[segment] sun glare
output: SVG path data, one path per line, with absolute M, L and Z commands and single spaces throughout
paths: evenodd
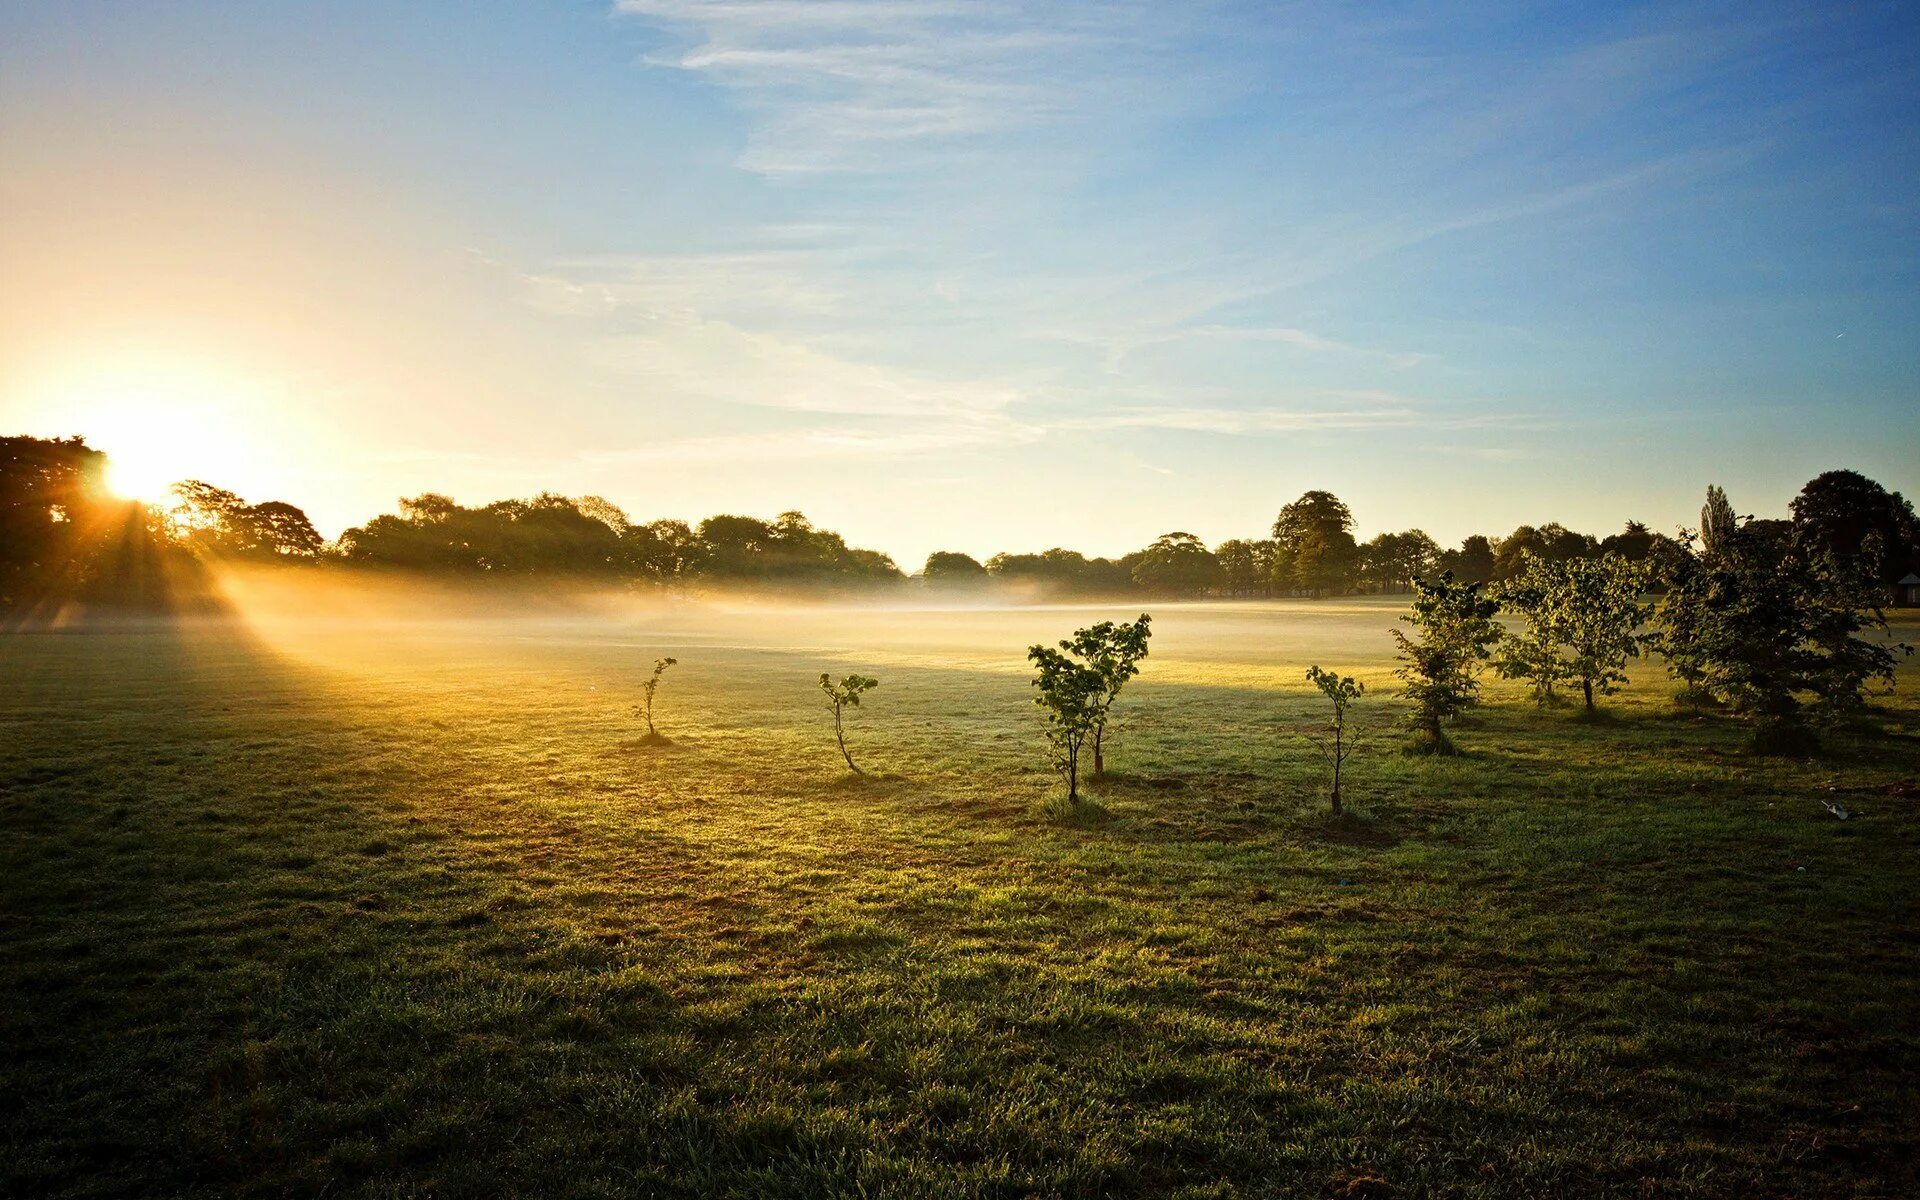
M 173 483 L 198 478 L 247 496 L 275 485 L 264 449 L 249 432 L 256 426 L 253 400 L 213 377 L 174 371 L 118 372 L 112 377 L 73 382 L 53 393 L 46 422 L 71 432 L 84 432 L 90 445 L 108 454 L 107 486 L 116 496 L 151 503 L 165 503 Z

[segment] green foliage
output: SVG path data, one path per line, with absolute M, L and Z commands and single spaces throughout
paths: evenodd
M 1912 649 L 1859 635 L 1886 632 L 1881 590 L 1867 563 L 1839 559 L 1802 529 L 1750 522 L 1715 540 L 1716 549 L 1670 573 L 1669 589 L 1658 610 L 1658 646 L 1708 692 L 1751 718 L 1755 725 L 1753 748 L 1759 752 L 1800 753 L 1815 745 L 1809 716 L 1835 720 L 1860 710 L 1873 683 L 1893 686 L 1895 659 Z
M 1067 782 L 1069 802 L 1080 802 L 1078 786 L 1081 753 L 1087 739 L 1105 722 L 1111 694 L 1109 678 L 1100 671 L 1055 648 L 1037 644 L 1030 647 L 1028 657 L 1037 670 L 1032 684 L 1038 692 L 1034 702 L 1044 713 L 1046 735 L 1056 769 Z
M 1149 593 L 1171 596 L 1200 596 L 1221 585 L 1225 577 L 1219 560 L 1194 534 L 1174 531 L 1162 536 L 1143 552 L 1131 567 L 1131 577 L 1134 583 Z
M 1283 591 L 1298 590 L 1317 597 L 1351 590 L 1358 565 L 1359 552 L 1352 533 L 1353 517 L 1347 506 L 1330 492 L 1309 491 L 1280 511 L 1271 530 L 1274 546 L 1272 569 L 1275 587 Z
M 1126 684 L 1140 672 L 1140 662 L 1149 654 L 1148 645 L 1151 634 L 1151 616 L 1144 612 L 1132 623 L 1103 622 L 1075 631 L 1072 637 L 1061 642 L 1060 649 L 1076 657 L 1100 676 L 1104 684 L 1104 695 L 1099 718 L 1093 731 L 1094 776 L 1104 775 L 1104 740 L 1111 708 Z
M 677 658 L 668 656 L 656 660 L 651 675 L 642 685 L 644 700 L 643 712 L 647 723 L 647 736 L 652 739 L 659 739 L 653 717 L 656 694 L 664 674 L 668 668 L 677 664 Z
M 1271 540 L 1228 539 L 1216 547 L 1214 553 L 1221 570 L 1221 584 L 1230 596 L 1264 596 L 1270 593 L 1272 585 L 1272 560 L 1275 547 Z
M 1611 553 L 1597 557 L 1550 561 L 1525 555 L 1515 576 L 1495 586 L 1491 597 L 1504 609 L 1522 614 L 1525 630 L 1503 636 L 1499 644 L 1503 652 L 1496 665 L 1504 676 L 1531 680 L 1537 703 L 1548 703 L 1558 682 L 1579 683 L 1588 715 L 1596 712 L 1595 694 L 1610 694 L 1626 681 L 1625 663 L 1640 652 L 1639 627 L 1653 611 L 1641 598 L 1651 579 L 1651 567 Z
M 995 581 L 1013 585 L 1043 595 L 1095 595 L 1125 593 L 1133 587 L 1129 566 L 1120 561 L 1106 558 L 1090 558 L 1078 552 L 1056 547 L 1038 554 L 998 553 L 987 560 L 985 567 Z
M 1315 664 L 1308 669 L 1306 676 L 1332 704 L 1332 717 L 1322 729 L 1302 732 L 1330 767 L 1331 774 L 1330 801 L 1332 812 L 1337 815 L 1343 811 L 1342 777 L 1344 764 L 1351 755 L 1358 741 L 1348 726 L 1347 713 L 1352 704 L 1364 694 L 1364 685 L 1352 677 L 1329 672 Z
M 1558 523 L 1549 523 L 1538 527 L 1521 525 L 1495 548 L 1491 576 L 1495 580 L 1504 580 L 1519 575 L 1528 557 L 1557 562 L 1596 555 L 1599 551 L 1599 543 L 1590 535 L 1575 532 Z
M 1479 669 L 1503 631 L 1495 618 L 1499 605 L 1483 595 L 1480 584 L 1457 582 L 1445 572 L 1435 580 L 1416 582 L 1416 594 L 1409 613 L 1400 619 L 1420 631 L 1417 641 L 1398 629 L 1390 630 L 1401 665 L 1394 672 L 1403 681 L 1402 696 L 1414 705 L 1406 720 L 1416 734 L 1411 749 L 1418 753 L 1449 754 L 1456 752 L 1443 726 L 1477 701 Z
M 1414 580 L 1431 576 L 1436 570 L 1441 557 L 1439 546 L 1424 531 L 1415 529 L 1400 533 L 1382 533 L 1361 546 L 1359 552 L 1360 580 L 1369 591 L 1394 593 L 1412 590 Z
M 844 713 L 847 708 L 860 708 L 863 694 L 879 686 L 877 679 L 856 674 L 846 676 L 836 684 L 828 673 L 821 673 L 817 684 L 825 694 L 834 715 L 836 738 L 841 752 L 850 769 L 857 774 L 864 773 L 851 757 L 846 743 L 844 729 Z
M 1652 615 L 1652 628 L 1642 638 L 1643 646 L 1662 657 L 1668 673 L 1682 684 L 1676 698 L 1697 709 L 1721 702 L 1705 687 L 1706 666 L 1700 632 L 1705 616 L 1705 591 L 1696 584 L 1695 575 L 1704 569 L 1702 556 L 1695 548 L 1693 531 L 1682 529 L 1676 539 L 1661 539 L 1650 561 L 1654 583 L 1660 594 Z
M 1493 542 L 1485 535 L 1471 535 L 1463 540 L 1458 550 L 1443 551 L 1437 562 L 1437 570 L 1448 572 L 1461 581 L 1486 583 L 1493 578 L 1495 555 Z
M 1723 489 L 1716 485 L 1709 485 L 1701 514 L 1700 535 L 1703 555 L 1708 558 L 1716 557 L 1724 547 L 1730 545 L 1738 529 L 1738 520 Z

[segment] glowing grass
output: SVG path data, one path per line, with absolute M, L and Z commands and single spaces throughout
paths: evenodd
M 1732 725 L 1673 715 L 1666 682 L 1643 670 L 1602 726 L 1525 706 L 1517 688 L 1456 735 L 1468 757 L 1431 763 L 1388 756 L 1384 734 L 1350 764 L 1347 819 L 1326 816 L 1318 759 L 1288 731 L 1319 713 L 1297 681 L 1309 660 L 1367 680 L 1360 716 L 1388 716 L 1384 606 L 1157 609 L 1154 656 L 1121 703 L 1097 816 L 1056 817 L 1019 655 L 1087 613 L 680 615 L 645 620 L 314 629 L 9 637 L 0 643 L 0 1036 L 0 1194 L 218 1193 L 688 1195 L 1576 1195 L 1903 1195 L 1920 1188 L 1920 949 L 1915 949 L 1920 721 L 1910 690 L 1881 709 L 1887 735 L 1845 739 L 1812 764 L 1746 759 Z M 887 703 L 862 716 L 863 779 L 849 779 L 810 693 L 821 671 L 885 674 Z M 639 748 L 639 683 L 662 654 L 677 655 L 666 748 Z M 1858 819 L 1836 822 L 1817 802 L 1840 786 Z

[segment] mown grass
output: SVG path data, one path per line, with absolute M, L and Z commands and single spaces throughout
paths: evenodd
M 1347 819 L 1328 818 L 1312 751 L 1286 731 L 1318 714 L 1298 675 L 1308 658 L 1386 683 L 1386 606 L 1156 609 L 1156 644 L 1087 811 L 1058 814 L 1019 660 L 1027 640 L 1083 622 L 1084 613 L 652 616 L 625 621 L 177 628 L 0 639 L 0 1119 L 0 1195 L 463 1195 L 1906 1196 L 1920 1193 L 1919 715 L 1911 685 L 1811 762 L 1751 759 L 1731 721 L 1677 713 L 1651 669 L 1595 724 L 1507 692 L 1457 733 L 1466 757 L 1432 762 L 1394 755 L 1387 699 L 1363 701 L 1379 728 L 1354 765 Z M 847 775 L 812 683 L 822 669 L 882 677 L 849 734 L 869 778 Z M 642 745 L 637 685 L 664 652 L 681 658 L 657 705 L 668 748 Z M 1838 795 L 1857 816 L 1841 823 L 1819 801 Z

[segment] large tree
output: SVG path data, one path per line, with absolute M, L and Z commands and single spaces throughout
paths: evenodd
M 1271 530 L 1275 547 L 1273 575 L 1277 587 L 1304 591 L 1316 597 L 1350 590 L 1358 561 L 1358 549 L 1353 536 L 1353 517 L 1346 505 L 1330 492 L 1313 490 L 1281 509 Z
M 1890 584 L 1920 567 L 1920 524 L 1910 503 L 1898 492 L 1891 493 L 1878 483 L 1850 470 L 1826 471 L 1809 482 L 1790 503 L 1794 523 L 1814 545 L 1843 560 L 1861 559 L 1867 570 L 1883 584 Z
M 1172 532 L 1162 536 L 1144 551 L 1131 568 L 1132 581 L 1147 592 L 1169 596 L 1202 596 L 1223 582 L 1224 574 L 1217 558 L 1197 536 L 1184 532 Z
M 1860 562 L 1838 557 L 1805 528 L 1787 523 L 1747 521 L 1719 539 L 1715 552 L 1669 573 L 1670 585 L 1657 614 L 1664 649 L 1681 649 L 1685 666 L 1701 688 L 1755 721 L 1754 749 L 1764 752 L 1797 753 L 1812 749 L 1817 739 L 1810 717 L 1839 717 L 1862 707 L 1870 684 L 1892 685 L 1896 654 L 1910 653 L 1910 647 L 1887 645 L 1881 604 L 1885 593 Z

